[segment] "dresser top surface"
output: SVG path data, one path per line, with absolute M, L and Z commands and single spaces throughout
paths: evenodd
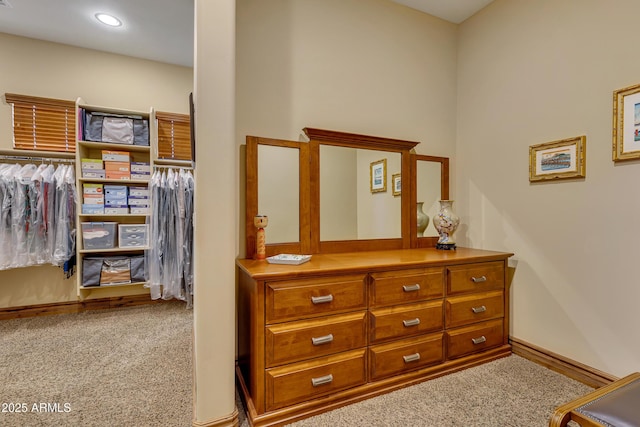
M 389 268 L 418 268 L 445 265 L 504 260 L 513 255 L 512 253 L 458 247 L 456 250 L 438 250 L 434 248 L 406 249 L 325 254 L 314 254 L 310 261 L 299 265 L 277 264 L 270 264 L 266 260 L 238 259 L 236 265 L 255 279 L 261 279 L 285 277 L 289 278 L 297 276 L 335 272 L 345 272 L 372 271 Z

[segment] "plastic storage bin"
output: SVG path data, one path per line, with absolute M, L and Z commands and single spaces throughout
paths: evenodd
M 81 227 L 84 249 L 111 249 L 116 247 L 116 236 L 117 222 L 82 222 Z
M 120 248 L 142 248 L 148 246 L 149 226 L 146 224 L 120 224 L 118 228 L 119 237 L 118 239 Z

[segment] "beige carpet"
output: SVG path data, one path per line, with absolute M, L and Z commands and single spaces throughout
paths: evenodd
M 594 389 L 516 355 L 501 359 L 347 406 L 290 424 L 289 427 L 501 427 L 547 427 L 554 408 Z M 248 427 L 248 422 L 242 415 L 239 426 Z M 239 402 L 241 415 L 243 408 Z
M 364 401 L 291 424 L 292 427 L 342 426 L 381 427 L 459 427 L 465 426 L 481 427 L 546 427 L 555 407 L 592 390 L 593 389 L 516 355 L 512 355 L 495 361 Z
M 192 311 L 186 309 L 184 303 L 173 302 L 122 309 L 94 311 L 73 315 L 62 315 L 0 321 L 0 401 L 5 411 L 0 412 L 0 426 L 114 426 L 190 426 L 192 421 Z M 26 409 L 19 414 L 16 409 Z
M 0 321 L 0 411 L 0 427 L 43 426 L 169 426 L 190 426 L 192 421 L 192 311 L 185 309 L 185 304 L 176 302 L 123 309 L 86 312 L 78 315 L 62 315 Z M 423 383 L 294 423 L 291 427 L 394 427 L 496 426 L 545 427 L 555 407 L 591 390 L 586 386 L 517 356 L 512 356 Z M 238 400 L 241 426 L 249 425 Z M 14 412 L 24 408 L 26 412 Z

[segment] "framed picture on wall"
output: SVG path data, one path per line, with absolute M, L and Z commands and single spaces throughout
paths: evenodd
M 613 161 L 618 161 L 631 160 L 640 158 L 640 84 L 618 90 L 613 93 Z
M 529 155 L 529 182 L 563 179 L 585 178 L 586 174 L 586 136 L 579 136 L 571 138 L 530 146 Z
M 398 173 L 392 175 L 392 182 L 393 196 L 400 196 L 401 194 L 401 175 L 402 174 Z
M 387 188 L 387 175 L 386 166 L 387 160 L 384 159 L 370 163 L 370 185 L 371 193 L 382 192 L 386 192 Z

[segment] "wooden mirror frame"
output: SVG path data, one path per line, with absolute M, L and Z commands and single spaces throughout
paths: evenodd
M 258 209 L 258 145 L 266 145 L 300 150 L 299 151 L 298 161 L 299 169 L 299 242 L 293 242 L 270 244 L 266 244 L 266 255 L 270 256 L 280 253 L 290 253 L 303 254 L 310 253 L 309 238 L 304 236 L 310 236 L 309 223 L 309 186 L 304 183 L 309 183 L 309 147 L 308 143 L 251 136 L 246 136 L 246 172 L 245 195 L 246 199 L 245 214 L 246 258 L 254 258 L 256 251 L 256 238 L 257 230 L 254 224 L 254 217 L 259 214 Z M 268 227 L 267 229 L 267 242 L 268 240 Z
M 411 217 L 410 233 L 411 239 L 411 247 L 416 248 L 435 247 L 439 237 L 437 236 L 417 237 L 417 215 L 415 215 L 417 204 L 417 171 L 418 161 L 424 161 L 440 163 L 441 200 L 449 200 L 449 158 L 414 154 L 412 152 L 411 171 L 410 179 L 411 185 L 410 192 L 411 204 L 414 213 Z
M 401 176 L 410 176 L 411 166 L 410 152 L 419 142 L 334 131 L 305 127 L 303 131 L 309 139 L 310 151 L 310 169 L 311 224 L 310 246 L 312 253 L 329 253 L 409 248 L 411 244 L 410 235 L 410 191 L 402 191 L 401 196 L 401 237 L 385 239 L 367 239 L 332 241 L 320 241 L 320 191 L 319 184 L 320 162 L 319 149 L 320 145 L 328 145 L 360 149 L 374 150 L 401 153 Z
M 416 205 L 417 201 L 417 161 L 437 162 L 441 163 L 441 199 L 449 199 L 449 158 L 414 154 L 412 151 L 419 142 L 387 138 L 305 127 L 303 130 L 309 139 L 309 143 L 249 136 L 246 137 L 246 208 L 245 214 L 246 258 L 254 258 L 256 251 L 256 230 L 252 220 L 258 213 L 258 145 L 268 145 L 299 150 L 299 242 L 275 243 L 266 245 L 266 257 L 282 253 L 308 254 L 415 248 L 422 247 L 434 247 L 439 237 L 417 237 Z M 409 178 L 408 183 L 404 179 L 401 194 L 401 238 L 328 241 L 320 241 L 320 145 L 327 145 L 401 153 L 401 176 Z M 267 242 L 269 241 L 267 228 Z

